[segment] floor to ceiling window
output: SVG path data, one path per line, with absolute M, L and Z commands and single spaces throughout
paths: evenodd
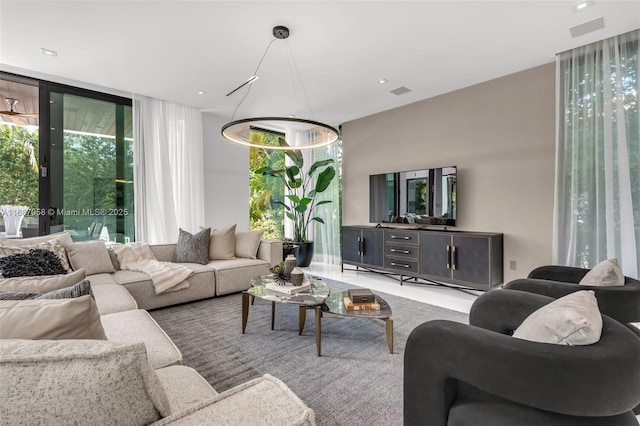
M 607 258 L 617 258 L 626 276 L 637 277 L 640 270 L 640 167 L 640 110 L 638 104 L 640 47 L 638 30 L 575 49 L 558 55 L 559 123 L 556 181 L 556 208 L 554 220 L 554 262 L 562 264 L 588 268 Z
M 22 236 L 40 235 L 67 230 L 75 240 L 96 239 L 124 242 L 134 241 L 133 166 L 133 136 L 131 99 L 5 74 L 0 77 L 0 95 L 6 106 L 12 108 L 0 116 L 0 205 L 28 206 L 28 211 L 22 225 Z
M 41 103 L 46 102 L 49 108 L 46 126 L 50 131 L 42 133 L 41 163 L 48 169 L 46 176 L 42 176 L 46 190 L 41 192 L 41 205 L 46 206 L 47 214 L 41 218 L 41 225 L 50 232 L 67 230 L 75 240 L 98 239 L 122 242 L 134 241 L 133 168 L 133 137 L 131 100 L 52 84 L 42 84 Z

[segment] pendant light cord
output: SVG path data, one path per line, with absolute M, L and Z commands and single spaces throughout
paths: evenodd
M 308 108 L 312 118 L 315 117 L 307 93 L 296 62 L 292 52 L 288 43 L 286 45 L 286 49 L 290 58 L 290 62 L 293 63 L 293 67 L 295 71 L 301 86 L 303 94 L 307 104 L 307 108 Z M 295 92 L 295 85 L 292 80 L 292 82 Z
M 273 38 L 265 50 L 253 74 L 253 76 L 257 76 L 261 65 L 272 44 L 277 40 L 279 40 L 277 38 Z M 233 121 L 235 117 L 237 111 L 248 95 L 250 93 L 252 85 L 249 85 L 248 89 L 247 90 L 237 105 L 234 110 L 230 121 Z

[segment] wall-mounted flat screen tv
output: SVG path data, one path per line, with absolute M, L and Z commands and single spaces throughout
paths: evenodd
M 452 166 L 446 167 L 370 175 L 370 223 L 407 223 L 419 225 L 436 225 L 455 226 L 457 211 L 457 166 Z

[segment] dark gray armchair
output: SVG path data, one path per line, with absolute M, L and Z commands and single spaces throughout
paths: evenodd
M 623 323 L 631 323 L 640 322 L 640 281 L 629 277 L 625 277 L 625 285 L 617 287 L 602 287 L 577 285 L 590 269 L 553 265 L 538 267 L 530 272 L 527 278 L 514 280 L 504 285 L 504 289 L 519 290 L 539 294 L 555 298 L 559 298 L 579 290 L 593 290 L 598 301 L 598 305 L 601 312 Z
M 473 305 L 470 314 L 470 325 L 441 320 L 423 323 L 412 331 L 406 344 L 404 362 L 404 425 L 454 426 L 471 425 L 511 426 L 542 425 L 604 426 L 637 425 L 636 417 L 631 410 L 640 403 L 640 340 L 624 325 L 604 315 L 601 339 L 593 345 L 571 346 L 538 343 L 514 338 L 510 335 L 530 313 L 552 301 L 549 297 L 518 291 L 493 290 L 479 297 Z

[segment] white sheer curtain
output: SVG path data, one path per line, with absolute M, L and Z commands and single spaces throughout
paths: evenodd
M 315 161 L 327 159 L 334 159 L 333 165 L 336 170 L 336 176 L 326 191 L 317 195 L 318 200 L 330 200 L 332 203 L 320 206 L 317 211 L 317 216 L 322 217 L 326 223 L 322 224 L 315 222 L 314 230 L 315 232 L 314 255 L 313 261 L 328 264 L 335 264 L 337 265 L 341 263 L 341 211 L 340 206 L 341 190 L 341 142 L 313 150 L 313 156 L 314 160 L 309 162 L 310 165 Z
M 204 183 L 203 162 L 202 117 L 199 109 L 143 96 L 135 96 L 133 105 L 135 138 L 134 151 L 134 183 L 136 240 L 151 243 L 172 243 L 177 241 L 179 227 L 190 232 L 198 231 L 198 226 L 204 223 Z
M 640 29 L 557 55 L 558 125 L 557 141 L 553 263 L 590 268 L 605 258 L 617 258 L 626 276 L 638 277 L 640 261 L 640 123 L 638 100 L 639 57 L 640 53 L 638 42 Z

